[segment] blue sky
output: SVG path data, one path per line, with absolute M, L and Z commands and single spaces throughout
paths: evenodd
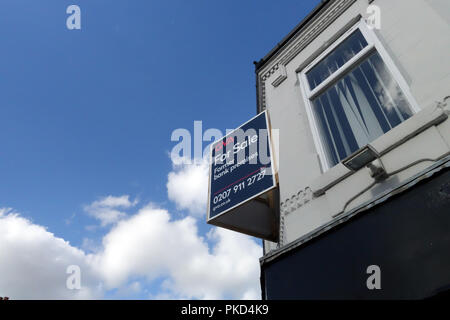
M 86 207 L 108 196 L 117 197 L 128 195 L 130 204 L 121 207 L 124 212 L 131 215 L 150 202 L 168 211 L 173 219 L 180 219 L 191 214 L 188 209 L 169 200 L 166 185 L 169 173 L 174 170 L 168 154 L 175 144 L 170 139 L 172 131 L 182 127 L 192 131 L 194 119 L 203 121 L 203 128 L 234 128 L 256 114 L 255 79 L 253 61 L 261 58 L 281 40 L 319 1 L 255 1 L 167 0 L 163 1 L 49 0 L 3 0 L 0 4 L 0 37 L 2 44 L 0 55 L 0 208 L 11 208 L 33 223 L 66 240 L 74 247 L 81 248 L 87 239 L 98 245 L 113 226 L 89 228 L 99 223 L 86 212 Z M 66 25 L 66 8 L 73 3 L 81 7 L 82 30 L 67 30 Z M 157 295 L 162 279 L 156 279 L 145 284 L 145 294 L 138 290 L 132 297 L 142 298 Z M 212 229 L 205 224 L 203 217 L 196 215 L 195 220 L 201 237 Z M 139 205 L 132 204 L 138 198 Z

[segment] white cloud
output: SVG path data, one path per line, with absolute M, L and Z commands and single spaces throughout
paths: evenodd
M 184 298 L 213 299 L 229 298 L 236 299 L 260 297 L 258 260 L 262 253 L 262 248 L 249 237 L 221 229 L 212 229 L 205 239 L 198 235 L 197 220 L 191 217 L 171 221 L 169 213 L 163 209 L 147 206 L 128 218 L 120 221 L 107 233 L 95 254 L 88 254 L 50 233 L 40 226 L 34 224 L 8 209 L 0 209 L 0 296 L 8 296 L 14 299 L 79 298 L 91 298 L 100 297 L 107 289 L 117 289 L 121 292 L 135 293 L 142 290 L 142 283 L 135 281 L 142 278 L 146 285 L 155 279 L 164 280 L 163 285 L 154 292 L 147 293 L 150 297 L 171 299 Z M 80 292 L 66 289 L 66 268 L 70 265 L 77 265 L 81 267 L 83 288 Z
M 208 299 L 221 299 L 225 298 L 236 299 L 260 299 L 261 295 L 259 280 L 260 271 L 259 264 L 259 259 L 262 255 L 262 248 L 253 241 L 250 237 L 227 230 L 214 227 L 208 237 L 215 242 L 208 254 L 195 256 L 188 260 L 187 266 L 180 266 L 174 271 L 172 277 L 174 281 L 169 287 L 181 297 Z M 183 268 L 187 268 L 187 273 Z
M 84 210 L 91 216 L 100 221 L 102 227 L 113 224 L 126 217 L 127 216 L 125 212 L 118 210 L 121 208 L 126 209 L 135 206 L 138 202 L 137 198 L 135 201 L 131 202 L 128 195 L 124 195 L 119 197 L 108 196 L 96 201 L 89 205 L 84 207 Z
M 191 163 L 188 161 L 181 161 L 173 161 L 173 171 L 169 173 L 167 184 L 168 198 L 174 202 L 179 209 L 186 209 L 194 216 L 200 217 L 206 214 L 206 209 L 208 186 L 208 166 L 207 161 L 195 162 Z
M 75 247 L 9 209 L 0 209 L 0 296 L 8 296 L 14 299 L 57 298 L 61 299 L 101 297 L 113 288 L 118 296 L 141 294 L 154 299 L 223 299 L 260 299 L 259 272 L 259 258 L 262 254 L 262 248 L 250 237 L 223 229 L 213 228 L 204 238 L 199 233 L 197 227 L 198 220 L 194 218 L 205 214 L 208 183 L 208 164 L 204 162 L 190 164 L 186 161 L 173 162 L 173 171 L 168 174 L 167 188 L 169 199 L 175 202 L 178 208 L 188 210 L 191 215 L 174 221 L 168 211 L 151 205 L 135 210 L 138 200 L 130 201 L 129 195 L 104 197 L 83 208 L 89 215 L 100 221 L 100 225 L 111 227 L 100 243 L 91 239 L 84 239 L 81 249 Z M 69 265 L 79 265 L 82 272 L 82 291 L 73 291 L 66 289 L 66 270 Z M 135 209 L 134 215 L 123 211 Z M 157 283 L 163 283 L 154 290 Z
M 112 196 L 110 195 L 99 200 L 95 201 L 90 205 L 93 207 L 119 207 L 128 208 L 134 206 L 139 202 L 136 198 L 132 203 L 129 199 L 129 195 L 125 195 L 117 197 Z
M 98 273 L 94 267 L 95 263 L 95 256 L 87 255 L 82 251 L 72 246 L 67 242 L 55 236 L 44 228 L 33 223 L 15 213 L 10 209 L 0 209 L 0 296 L 7 296 L 13 299 L 88 299 L 102 296 L 102 288 Z M 67 277 L 66 270 L 69 265 L 77 265 L 81 268 L 82 282 L 82 290 L 69 290 L 66 286 Z
M 130 219 L 119 222 L 103 240 L 104 252 L 100 255 L 101 267 L 104 272 L 109 287 L 116 287 L 124 285 L 129 278 L 138 277 L 145 277 L 150 281 L 156 278 L 166 278 L 163 288 L 173 298 L 219 299 L 224 298 L 260 298 L 259 281 L 259 258 L 262 254 L 262 249 L 251 238 L 229 231 L 221 229 L 213 229 L 209 235 L 209 239 L 214 243 L 210 249 L 208 243 L 198 235 L 196 221 L 190 217 L 173 221 L 167 211 L 151 207 L 145 207 Z M 164 292 L 159 292 L 157 296 L 166 296 Z

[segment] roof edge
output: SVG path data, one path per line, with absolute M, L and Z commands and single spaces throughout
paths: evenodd
M 258 61 L 254 61 L 255 69 L 256 74 L 268 63 L 270 59 L 278 53 L 280 49 L 286 45 L 298 32 L 302 30 L 305 25 L 309 22 L 329 3 L 334 0 L 320 0 L 320 3 L 292 30 L 271 50 L 263 58 Z

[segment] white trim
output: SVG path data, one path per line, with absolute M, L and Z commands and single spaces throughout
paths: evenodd
M 357 24 L 360 26 L 360 29 L 366 39 L 370 39 L 373 44 L 374 44 L 375 48 L 381 57 L 387 68 L 391 73 L 393 77 L 396 81 L 406 98 L 412 108 L 413 113 L 418 113 L 421 109 L 412 94 L 409 86 L 405 79 L 398 69 L 390 56 L 376 35 L 373 30 L 370 30 L 365 22 L 361 21 Z
M 336 48 L 343 41 L 347 38 L 355 31 L 359 28 L 360 21 L 348 30 L 337 39 L 329 46 L 319 55 L 312 61 L 300 72 L 305 73 L 306 73 L 312 69 L 316 64 L 322 60 Z
M 307 98 L 306 90 L 304 87 L 308 83 L 300 80 L 300 86 L 302 95 L 305 99 L 306 111 L 309 122 L 311 129 L 314 143 L 316 147 L 320 161 L 322 172 L 326 171 L 330 168 L 328 164 L 329 163 L 327 159 L 326 154 L 323 148 L 323 145 L 320 140 L 320 135 L 318 131 L 317 123 L 308 98 Z M 298 74 L 300 79 L 301 74 Z
M 320 136 L 311 101 L 334 83 L 353 67 L 375 50 L 381 57 L 386 67 L 400 88 L 406 99 L 411 107 L 411 110 L 414 114 L 420 111 L 419 106 L 413 96 L 406 81 L 373 31 L 369 29 L 362 18 L 360 21 L 350 28 L 340 37 L 336 40 L 311 62 L 297 74 L 300 84 L 301 92 L 304 99 L 307 114 L 312 133 L 314 143 L 319 156 L 323 172 L 327 171 L 331 168 Z M 369 44 L 359 52 L 325 80 L 312 90 L 310 88 L 309 82 L 306 75 L 311 69 L 321 61 L 357 29 L 359 29 L 367 42 Z
M 352 66 L 357 64 L 373 51 L 375 48 L 375 46 L 370 44 L 367 46 L 356 55 L 349 60 L 345 64 L 332 74 L 325 80 L 312 90 L 309 92 L 308 97 L 309 99 L 313 99 L 327 89 L 330 85 L 343 76 L 343 74 L 347 72 Z M 306 72 L 305 75 L 306 77 Z

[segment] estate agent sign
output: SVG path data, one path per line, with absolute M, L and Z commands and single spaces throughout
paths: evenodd
M 273 165 L 271 140 L 266 110 L 211 145 L 208 208 L 208 223 L 215 219 L 230 212 L 248 202 L 266 193 L 276 187 L 276 182 Z

